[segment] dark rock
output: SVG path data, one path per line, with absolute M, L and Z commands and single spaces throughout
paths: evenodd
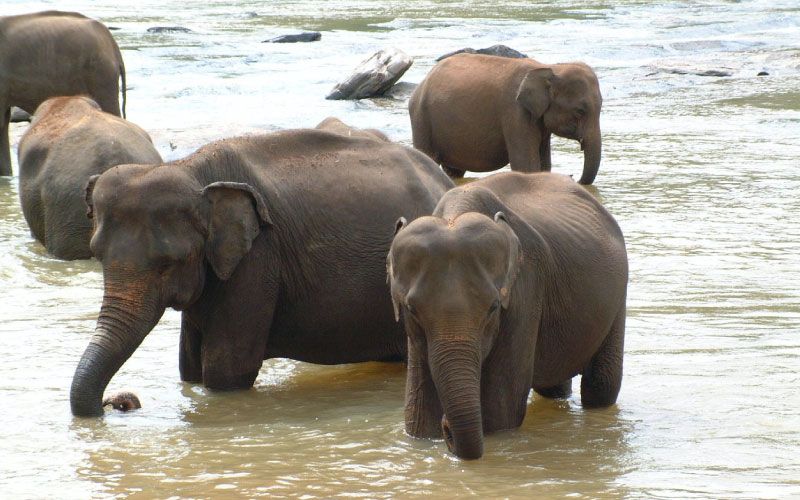
M 31 115 L 24 110 L 20 108 L 16 107 L 11 107 L 11 113 L 10 122 L 14 123 L 21 122 L 31 122 Z
M 107 26 L 107 29 L 111 31 L 114 31 L 122 29 L 119 27 L 111 26 Z
M 769 76 L 769 73 L 766 71 L 761 71 L 757 73 L 757 76 Z
M 349 78 L 336 85 L 325 99 L 358 99 L 383 95 L 400 78 L 413 63 L 412 59 L 405 53 L 397 49 L 380 50 L 361 63 Z
M 243 15 L 247 18 L 253 19 L 254 18 L 258 18 L 259 16 L 260 15 L 256 12 L 252 11 L 248 12 L 247 12 Z
M 514 58 L 527 58 L 527 55 L 507 46 L 501 44 L 497 44 L 486 48 L 479 49 L 465 48 L 445 54 L 436 59 L 437 62 L 456 54 L 461 53 L 481 54 L 501 57 Z
M 398 82 L 385 92 L 383 96 L 398 100 L 403 100 L 408 98 L 412 95 L 414 91 L 418 86 L 418 84 L 409 82 Z
M 285 35 L 279 36 L 268 40 L 264 40 L 263 43 L 286 43 L 309 42 L 319 41 L 321 38 L 321 32 L 302 32 L 304 33 Z
M 189 33 L 193 31 L 189 28 L 178 26 L 155 26 L 157 27 L 152 27 L 145 30 L 149 33 L 158 33 L 156 34 L 165 33 Z

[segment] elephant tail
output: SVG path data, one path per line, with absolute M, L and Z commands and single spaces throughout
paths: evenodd
M 125 66 L 120 53 L 119 62 L 119 67 L 121 82 L 122 104 L 121 109 L 123 118 L 126 118 L 126 104 L 127 96 L 126 75 Z
M 122 95 L 121 112 L 122 117 L 126 118 L 127 85 L 126 82 L 126 73 L 124 61 L 118 44 L 114 41 L 112 35 L 112 41 L 116 54 L 119 77 L 121 81 L 120 90 Z

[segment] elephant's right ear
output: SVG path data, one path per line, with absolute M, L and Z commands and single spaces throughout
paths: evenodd
M 89 179 L 85 187 L 85 202 L 87 206 L 86 214 L 88 219 L 93 219 L 94 215 L 92 197 L 95 185 L 100 175 L 92 175 Z
M 553 80 L 556 78 L 551 68 L 539 68 L 529 71 L 523 79 L 518 89 L 516 98 L 517 102 L 531 114 L 534 120 L 538 120 L 545 112 L 550 105 L 552 94 Z
M 206 256 L 218 277 L 223 280 L 229 279 L 241 259 L 249 252 L 253 241 L 258 235 L 263 225 L 272 225 L 272 221 L 262 195 L 248 184 L 232 182 L 215 182 L 205 187 L 201 193 L 210 203 L 210 214 L 206 250 Z

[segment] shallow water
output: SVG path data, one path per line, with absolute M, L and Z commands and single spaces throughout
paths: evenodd
M 381 128 L 397 141 L 410 143 L 405 94 L 393 99 L 333 102 L 322 97 L 358 63 L 379 48 L 396 46 L 416 59 L 403 81 L 420 82 L 438 55 L 465 46 L 479 48 L 502 42 L 545 62 L 584 60 L 597 70 L 603 93 L 604 159 L 593 191 L 617 218 L 626 236 L 631 268 L 624 381 L 617 406 L 584 412 L 578 394 L 562 402 L 533 397 L 521 429 L 488 436 L 485 457 L 472 463 L 453 459 L 441 441 L 414 440 L 403 433 L 403 365 L 378 363 L 325 367 L 284 360 L 266 361 L 253 391 L 217 394 L 179 381 L 177 366 L 178 313 L 170 311 L 111 382 L 109 389 L 131 388 L 142 398 L 143 410 L 92 420 L 74 419 L 69 412 L 68 393 L 74 368 L 92 333 L 102 293 L 102 277 L 98 263 L 54 261 L 30 236 L 19 207 L 16 177 L 0 179 L 0 491 L 9 498 L 166 497 L 405 497 L 418 495 L 500 497 L 742 497 L 783 498 L 800 496 L 800 216 L 800 95 L 797 84 L 800 73 L 800 6 L 790 1 L 596 2 L 349 1 L 115 2 L 109 0 L 42 2 L 3 0 L 0 15 L 58 7 L 81 11 L 116 27 L 128 71 L 128 117 L 148 130 L 165 159 L 176 159 L 217 138 L 254 131 L 311 126 L 331 114 L 357 126 Z M 554 141 L 554 171 L 579 175 L 582 157 L 574 141 Z M 321 43 L 262 45 L 261 40 L 302 29 L 323 30 Z M 186 25 L 192 33 L 146 34 L 155 25 Z M 731 77 L 697 76 L 706 70 L 725 70 Z M 26 125 L 15 125 L 11 140 L 16 145 Z

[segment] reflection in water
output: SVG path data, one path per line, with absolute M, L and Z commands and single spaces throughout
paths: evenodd
M 563 402 L 534 397 L 521 429 L 488 436 L 484 458 L 471 463 L 453 459 L 442 441 L 410 439 L 403 431 L 404 365 L 375 363 L 329 367 L 279 360 L 266 361 L 254 389 L 222 394 L 180 382 L 177 367 L 180 314 L 170 310 L 109 384 L 109 391 L 130 389 L 142 399 L 143 409 L 127 414 L 108 412 L 103 419 L 73 419 L 69 412 L 69 386 L 77 362 L 92 335 L 102 295 L 102 273 L 96 261 L 66 263 L 49 258 L 30 235 L 18 203 L 18 178 L 0 178 L 0 491 L 9 498 L 141 496 L 146 497 L 281 497 L 330 498 L 344 493 L 372 498 L 413 496 L 552 497 L 788 498 L 800 496 L 800 395 L 797 390 L 800 353 L 800 216 L 798 58 L 800 11 L 795 1 L 660 3 L 620 0 L 600 5 L 558 1 L 544 5 L 528 2 L 323 2 L 209 2 L 186 9 L 185 2 L 147 0 L 126 6 L 112 0 L 71 0 L 57 5 L 99 17 L 121 28 L 113 33 L 122 46 L 128 73 L 128 117 L 150 132 L 162 156 L 174 160 L 221 136 L 314 125 L 331 114 L 357 126 L 383 129 L 394 140 L 411 143 L 406 97 L 353 102 L 324 100 L 331 87 L 370 53 L 394 45 L 416 58 L 403 81 L 418 83 L 442 53 L 468 46 L 479 48 L 503 42 L 546 63 L 582 59 L 597 69 L 603 94 L 603 158 L 595 186 L 587 187 L 619 221 L 627 242 L 630 265 L 625 373 L 617 407 L 584 412 L 577 394 Z M 553 138 L 553 172 L 576 176 L 582 172 L 582 155 L 575 141 Z M 263 40 L 292 30 L 323 28 L 322 41 L 310 44 L 261 44 Z M 4 0 L 3 14 L 50 8 L 52 2 Z M 146 28 L 166 24 L 191 27 L 193 34 L 147 35 Z M 27 124 L 13 124 L 10 142 L 16 146 Z M 705 70 L 731 71 L 732 77 L 698 76 Z

